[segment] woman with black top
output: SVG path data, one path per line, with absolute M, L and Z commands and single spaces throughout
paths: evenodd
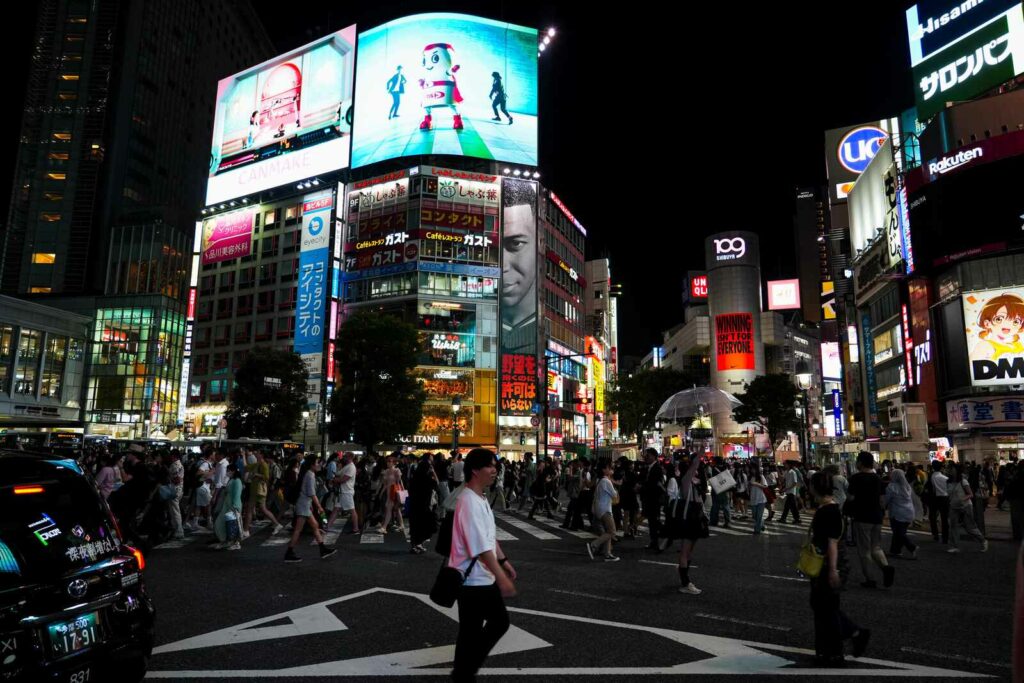
M 414 554 L 420 554 L 427 551 L 422 545 L 427 542 L 436 530 L 436 518 L 430 507 L 431 497 L 439 485 L 431 461 L 431 456 L 428 454 L 423 456 L 412 472 L 409 489 L 410 521 L 410 541 L 412 545 L 410 552 Z
M 840 589 L 844 581 L 840 572 L 846 573 L 844 534 L 844 522 L 841 510 L 833 497 L 833 484 L 831 474 L 819 470 L 811 479 L 810 486 L 812 494 L 819 504 L 811 524 L 811 542 L 825 559 L 819 575 L 810 579 L 810 603 L 814 616 L 816 661 L 821 666 L 843 666 L 843 640 L 852 639 L 852 654 L 859 658 L 865 650 L 870 636 L 870 630 L 861 628 L 852 622 L 840 609 Z

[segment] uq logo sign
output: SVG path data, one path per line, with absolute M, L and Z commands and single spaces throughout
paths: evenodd
M 746 252 L 746 243 L 744 239 L 740 237 L 714 239 L 716 259 L 718 261 L 735 260 L 743 257 Z
M 855 129 L 846 134 L 840 141 L 837 151 L 838 160 L 843 167 L 852 173 L 859 175 L 865 170 L 889 135 L 880 128 L 873 126 L 864 126 Z

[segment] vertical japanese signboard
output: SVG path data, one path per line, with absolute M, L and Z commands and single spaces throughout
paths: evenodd
M 303 204 L 301 242 L 297 288 L 294 351 L 300 355 L 323 354 L 324 334 L 327 326 L 328 272 L 331 212 L 333 204 L 331 191 L 305 196 Z
M 508 416 L 527 416 L 531 414 L 532 405 L 536 402 L 537 374 L 536 356 L 525 354 L 503 354 L 501 364 L 501 383 L 500 414 Z

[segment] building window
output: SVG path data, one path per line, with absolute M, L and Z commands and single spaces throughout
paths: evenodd
M 34 395 L 36 390 L 36 384 L 42 341 L 42 332 L 34 330 L 22 329 L 19 342 L 18 359 L 15 377 L 15 381 L 14 394 Z
M 61 74 L 60 79 L 66 81 L 76 81 L 80 80 L 79 74 Z
M 200 284 L 200 295 L 208 295 L 213 293 L 215 278 L 216 277 L 212 275 L 201 277 Z
M 232 317 L 234 300 L 229 298 L 228 298 L 218 300 L 217 311 L 217 318 L 220 319 Z
M 220 291 L 222 292 L 234 290 L 235 278 L 235 271 L 228 271 L 220 274 Z
M 68 338 L 61 336 L 50 336 L 47 341 L 41 381 L 41 396 L 60 400 L 61 394 L 62 380 L 67 356 Z
M 276 337 L 280 338 L 288 338 L 293 336 L 295 320 L 294 316 L 278 318 Z
M 52 160 L 66 161 L 69 160 L 69 153 L 65 152 L 50 152 L 47 157 Z
M 273 228 L 276 221 L 276 211 L 272 210 L 265 213 L 264 218 L 264 231 L 268 230 Z
M 227 398 L 228 380 L 224 379 L 220 379 L 218 380 L 211 380 L 209 383 L 209 397 L 210 401 L 222 401 Z
M 59 202 L 63 200 L 63 194 L 55 192 L 44 192 L 43 197 L 48 201 L 55 202 Z
M 221 374 L 225 373 L 227 369 L 229 356 L 228 352 L 217 352 L 212 355 L 212 374 Z
M 51 180 L 60 181 L 64 181 L 66 178 L 66 173 L 51 172 L 46 174 L 46 178 Z
M 230 325 L 218 325 L 216 329 L 215 344 L 220 345 L 229 343 L 231 330 Z
M 239 289 L 243 289 L 252 287 L 255 281 L 256 270 L 254 266 L 244 268 L 239 271 Z
M 193 373 L 196 375 L 203 375 L 207 373 L 209 364 L 209 356 L 205 354 L 196 355 L 194 360 Z
M 273 319 L 265 319 L 257 321 L 256 326 L 256 330 L 255 341 L 262 341 L 269 340 L 273 333 Z
M 238 297 L 237 302 L 237 316 L 246 315 L 252 313 L 253 299 L 255 298 L 250 294 Z
M 212 313 L 212 302 L 207 299 L 200 301 L 197 307 L 197 320 L 202 321 L 210 320 Z
M 251 340 L 252 327 L 251 322 L 246 322 L 236 323 L 234 331 L 234 343 L 239 344 L 248 344 Z
M 260 278 L 259 282 L 261 286 L 271 285 L 276 283 L 277 269 L 277 263 L 270 263 L 268 264 L 261 264 L 260 269 Z
M 0 325 L 0 393 L 5 393 L 10 392 L 11 366 L 14 355 L 14 327 L 11 325 Z
M 258 312 L 260 313 L 272 311 L 274 307 L 276 294 L 274 290 L 266 290 L 268 291 L 263 291 L 258 294 L 257 307 Z
M 55 253 L 33 253 L 32 258 L 32 264 L 55 264 Z
M 34 287 L 30 287 L 30 293 L 51 293 L 52 289 L 51 287 L 32 286 Z
M 52 133 L 52 138 L 58 141 L 66 142 L 70 142 L 72 139 L 72 135 L 70 132 L 62 131 Z

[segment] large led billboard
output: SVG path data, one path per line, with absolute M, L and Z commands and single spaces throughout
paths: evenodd
M 895 126 L 895 120 L 886 120 L 829 130 L 825 132 L 826 167 L 829 183 L 829 196 L 832 204 L 845 202 L 860 174 L 865 170 Z
M 534 29 L 461 14 L 436 13 L 403 17 L 360 34 L 352 156 L 353 168 L 396 157 L 430 154 L 457 155 L 531 165 L 538 165 L 537 140 L 537 54 L 538 34 Z
M 752 313 L 728 313 L 715 316 L 715 337 L 717 361 L 717 367 L 718 371 L 739 370 L 753 370 L 755 366 L 754 337 Z
M 801 307 L 800 296 L 800 283 L 798 279 L 787 279 L 785 280 L 768 281 L 767 286 L 769 306 L 769 310 L 787 310 L 798 309 Z
M 538 338 L 538 287 L 537 184 L 532 181 L 505 178 L 502 184 L 501 259 L 501 282 L 499 299 L 501 366 L 500 389 L 501 397 L 499 414 L 505 416 L 524 416 L 530 414 L 536 393 Z
M 1024 384 L 1024 286 L 963 292 L 963 306 L 972 386 L 988 386 Z
M 1010 80 L 1024 71 L 1024 12 L 1019 1 L 1009 8 L 995 0 L 991 4 L 979 2 L 945 3 L 918 4 L 907 12 L 912 61 L 912 73 L 919 119 L 925 121 L 944 107 L 946 103 L 967 100 Z M 925 16 L 921 14 L 922 8 L 933 4 L 949 6 L 949 13 Z M 946 36 L 954 41 L 939 48 L 925 41 L 933 35 Z M 953 9 L 968 8 L 943 24 L 941 19 L 953 16 Z M 962 34 L 957 27 L 967 28 L 973 24 L 977 26 Z M 938 48 L 929 56 L 925 56 L 930 48 Z M 992 13 L 998 9 L 1004 10 L 993 17 Z
M 206 203 L 212 204 L 294 182 L 348 166 L 350 148 L 356 29 L 353 25 L 285 54 L 222 80 L 218 84 Z

